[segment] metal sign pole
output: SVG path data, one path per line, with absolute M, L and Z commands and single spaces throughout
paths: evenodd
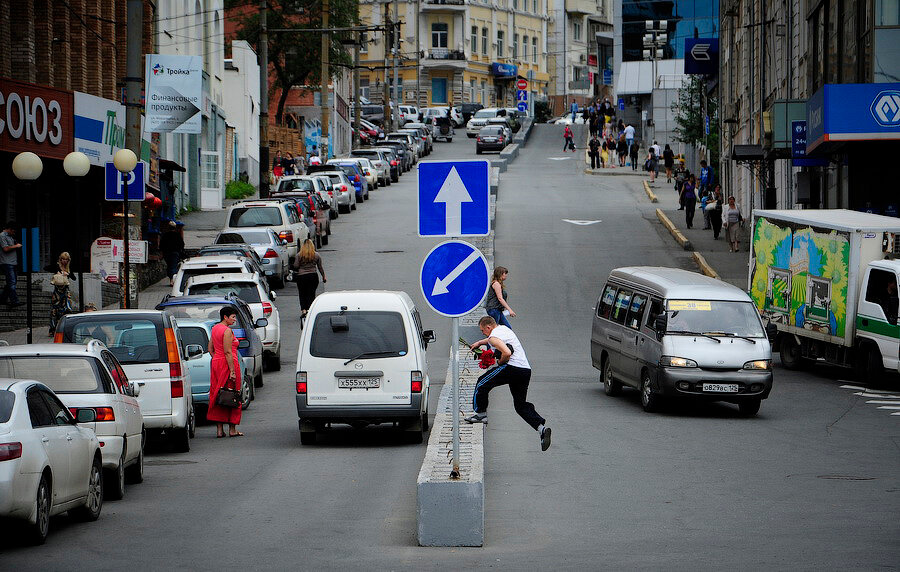
M 452 424 L 453 442 L 451 478 L 459 478 L 460 474 L 459 463 L 459 394 L 459 318 L 455 317 L 451 319 L 451 363 L 452 393 Z

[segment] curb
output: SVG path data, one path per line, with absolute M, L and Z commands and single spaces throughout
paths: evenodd
M 584 170 L 585 174 L 596 176 L 643 176 L 642 172 L 632 171 L 627 167 L 624 168 L 620 167 L 613 169 L 591 169 L 587 166 Z
M 650 200 L 651 203 L 657 203 L 658 201 L 657 197 L 652 191 L 649 186 L 648 182 L 646 180 L 642 181 L 645 192 Z
M 682 247 L 683 249 L 688 251 L 693 250 L 692 246 L 690 242 L 664 213 L 661 209 L 657 208 L 656 213 L 657 217 L 675 239 Z
M 695 251 L 691 253 L 694 261 L 698 266 L 703 274 L 712 278 L 716 279 L 721 280 L 720 276 L 708 263 L 703 255 Z

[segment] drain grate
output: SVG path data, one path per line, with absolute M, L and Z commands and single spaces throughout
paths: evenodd
M 866 481 L 875 480 L 875 477 L 856 476 L 850 475 L 819 475 L 816 477 L 820 479 L 835 480 L 858 481 Z
M 146 460 L 144 465 L 153 466 L 166 466 L 175 465 L 198 464 L 194 461 L 180 460 L 168 460 L 162 459 L 160 460 Z

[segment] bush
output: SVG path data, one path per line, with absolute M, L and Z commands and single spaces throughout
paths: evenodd
M 227 183 L 226 188 L 226 199 L 243 199 L 256 193 L 256 188 L 251 184 L 237 180 L 232 180 Z

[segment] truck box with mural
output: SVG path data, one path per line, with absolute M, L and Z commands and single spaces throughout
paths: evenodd
M 898 322 L 898 302 L 897 283 L 900 276 L 900 218 L 839 209 L 826 210 L 754 210 L 749 279 L 749 292 L 763 318 L 776 328 L 774 347 L 779 350 L 783 365 L 791 370 L 817 360 L 855 369 L 861 381 L 881 382 L 886 379 L 885 372 L 900 372 L 900 326 Z

